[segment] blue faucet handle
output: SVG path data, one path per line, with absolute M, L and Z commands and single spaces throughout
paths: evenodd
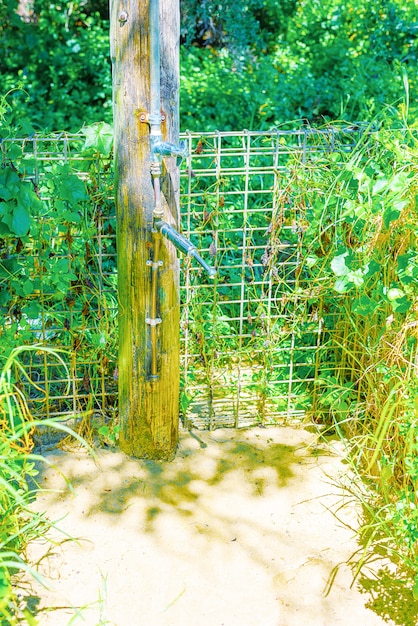
M 185 143 L 183 140 L 178 146 L 173 143 L 167 142 L 162 142 L 160 141 L 154 145 L 153 150 L 154 153 L 159 155 L 162 158 L 177 157 L 176 165 L 179 166 L 184 158 L 188 157 L 188 151 Z

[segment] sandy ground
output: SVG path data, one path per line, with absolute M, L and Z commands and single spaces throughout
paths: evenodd
M 337 443 L 333 450 L 317 443 L 316 436 L 300 428 L 276 428 L 183 433 L 175 461 L 168 463 L 134 460 L 113 449 L 98 450 L 96 461 L 83 450 L 54 452 L 48 459 L 56 466 L 43 473 L 42 486 L 49 491 L 40 493 L 36 505 L 65 532 L 79 540 L 62 542 L 63 535 L 54 530 L 49 536 L 59 543 L 35 542 L 29 552 L 51 583 L 51 591 L 36 587 L 32 592 L 32 605 L 44 610 L 37 615 L 41 626 L 97 625 L 128 626 L 377 626 L 386 623 L 366 606 L 368 596 L 351 587 L 351 572 L 345 564 L 340 567 L 329 595 L 324 594 L 333 567 L 347 560 L 358 547 L 352 532 L 338 522 L 329 509 L 337 508 L 342 496 L 331 482 L 347 469 Z M 350 523 L 355 523 L 356 513 L 349 507 L 340 513 Z M 62 473 L 72 482 L 71 490 Z

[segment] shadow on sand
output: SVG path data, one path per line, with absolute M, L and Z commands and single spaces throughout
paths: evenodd
M 121 519 L 129 516 L 139 533 L 152 534 L 175 552 L 176 546 L 169 546 L 170 534 L 164 533 L 169 523 L 186 526 L 191 524 L 205 539 L 225 543 L 240 541 L 240 532 L 250 559 L 271 570 L 271 546 L 299 541 L 296 528 L 286 524 L 286 499 L 278 501 L 279 511 L 276 527 L 264 527 L 256 513 L 264 496 L 276 498 L 289 487 L 297 491 L 302 481 L 309 484 L 310 477 L 321 456 L 330 456 L 330 447 L 318 443 L 317 437 L 300 429 L 297 437 L 292 436 L 296 429 L 282 428 L 279 442 L 264 432 L 260 435 L 256 429 L 237 431 L 222 430 L 210 432 L 183 432 L 176 458 L 170 462 L 132 459 L 116 450 L 97 450 L 95 460 L 80 448 L 68 451 L 54 450 L 47 456 L 53 467 L 46 471 L 40 466 L 40 482 L 43 489 L 58 489 L 47 494 L 48 502 L 59 508 L 61 503 L 70 501 L 73 491 L 80 495 L 84 519 L 105 515 L 109 523 L 119 526 Z M 366 595 L 366 606 L 385 621 L 391 620 L 398 626 L 415 626 L 418 622 L 418 609 L 411 592 L 402 582 L 394 580 L 389 571 L 380 570 L 375 578 L 361 577 L 357 588 Z M 318 509 L 333 503 L 325 489 L 322 494 L 308 493 L 308 498 L 321 500 L 311 506 L 312 524 L 322 524 Z M 308 560 L 321 560 L 321 572 L 331 571 L 326 555 L 314 546 L 306 546 Z M 254 505 L 250 510 L 244 508 L 249 503 L 237 502 L 243 491 Z M 250 526 L 257 531 L 252 539 L 248 539 Z M 288 505 L 289 509 L 301 503 L 296 500 Z M 243 517 L 237 518 L 236 510 L 240 510 Z M 234 486 L 239 484 L 238 494 Z M 277 558 L 275 567 L 279 573 Z

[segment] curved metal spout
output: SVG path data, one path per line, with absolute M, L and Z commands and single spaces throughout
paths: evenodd
M 177 157 L 176 165 L 180 167 L 182 160 L 188 156 L 188 151 L 185 143 L 183 140 L 178 146 L 173 143 L 161 141 L 161 138 L 155 137 L 155 141 L 153 142 L 151 147 L 154 160 L 155 160 L 155 157 L 165 158 L 170 157 Z
M 215 278 L 216 274 L 217 274 L 216 269 L 208 265 L 199 254 L 196 247 L 185 237 L 166 222 L 161 220 L 155 222 L 154 227 L 170 241 L 173 243 L 176 248 L 185 254 L 193 257 L 203 268 L 211 279 Z

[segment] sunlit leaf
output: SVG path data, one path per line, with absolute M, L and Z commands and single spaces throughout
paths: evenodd
M 5 201 L 10 200 L 16 196 L 19 191 L 21 185 L 21 181 L 17 173 L 10 167 L 5 168 L 0 170 L 0 198 Z
M 388 300 L 393 301 L 399 299 L 405 296 L 405 294 L 401 289 L 397 288 L 392 288 L 388 290 L 387 294 Z
M 348 280 L 346 276 L 342 276 L 336 279 L 334 286 L 334 290 L 341 294 L 346 292 L 349 291 L 352 286 Z
M 27 208 L 21 204 L 19 204 L 13 209 L 13 214 L 11 220 L 10 227 L 13 233 L 20 237 L 26 235 L 30 228 L 30 217 L 29 212 Z
M 331 268 L 336 276 L 343 276 L 347 274 L 350 270 L 346 263 L 346 260 L 348 256 L 348 252 L 347 251 L 334 257 L 331 262 Z
M 388 186 L 388 182 L 386 178 L 379 178 L 375 183 L 373 186 L 372 191 L 372 195 L 374 195 L 378 194 Z
M 111 125 L 104 122 L 99 122 L 99 123 L 88 126 L 82 128 L 82 131 L 86 138 L 83 148 L 85 150 L 93 148 L 97 152 L 107 157 L 111 152 L 113 144 L 113 128 Z

